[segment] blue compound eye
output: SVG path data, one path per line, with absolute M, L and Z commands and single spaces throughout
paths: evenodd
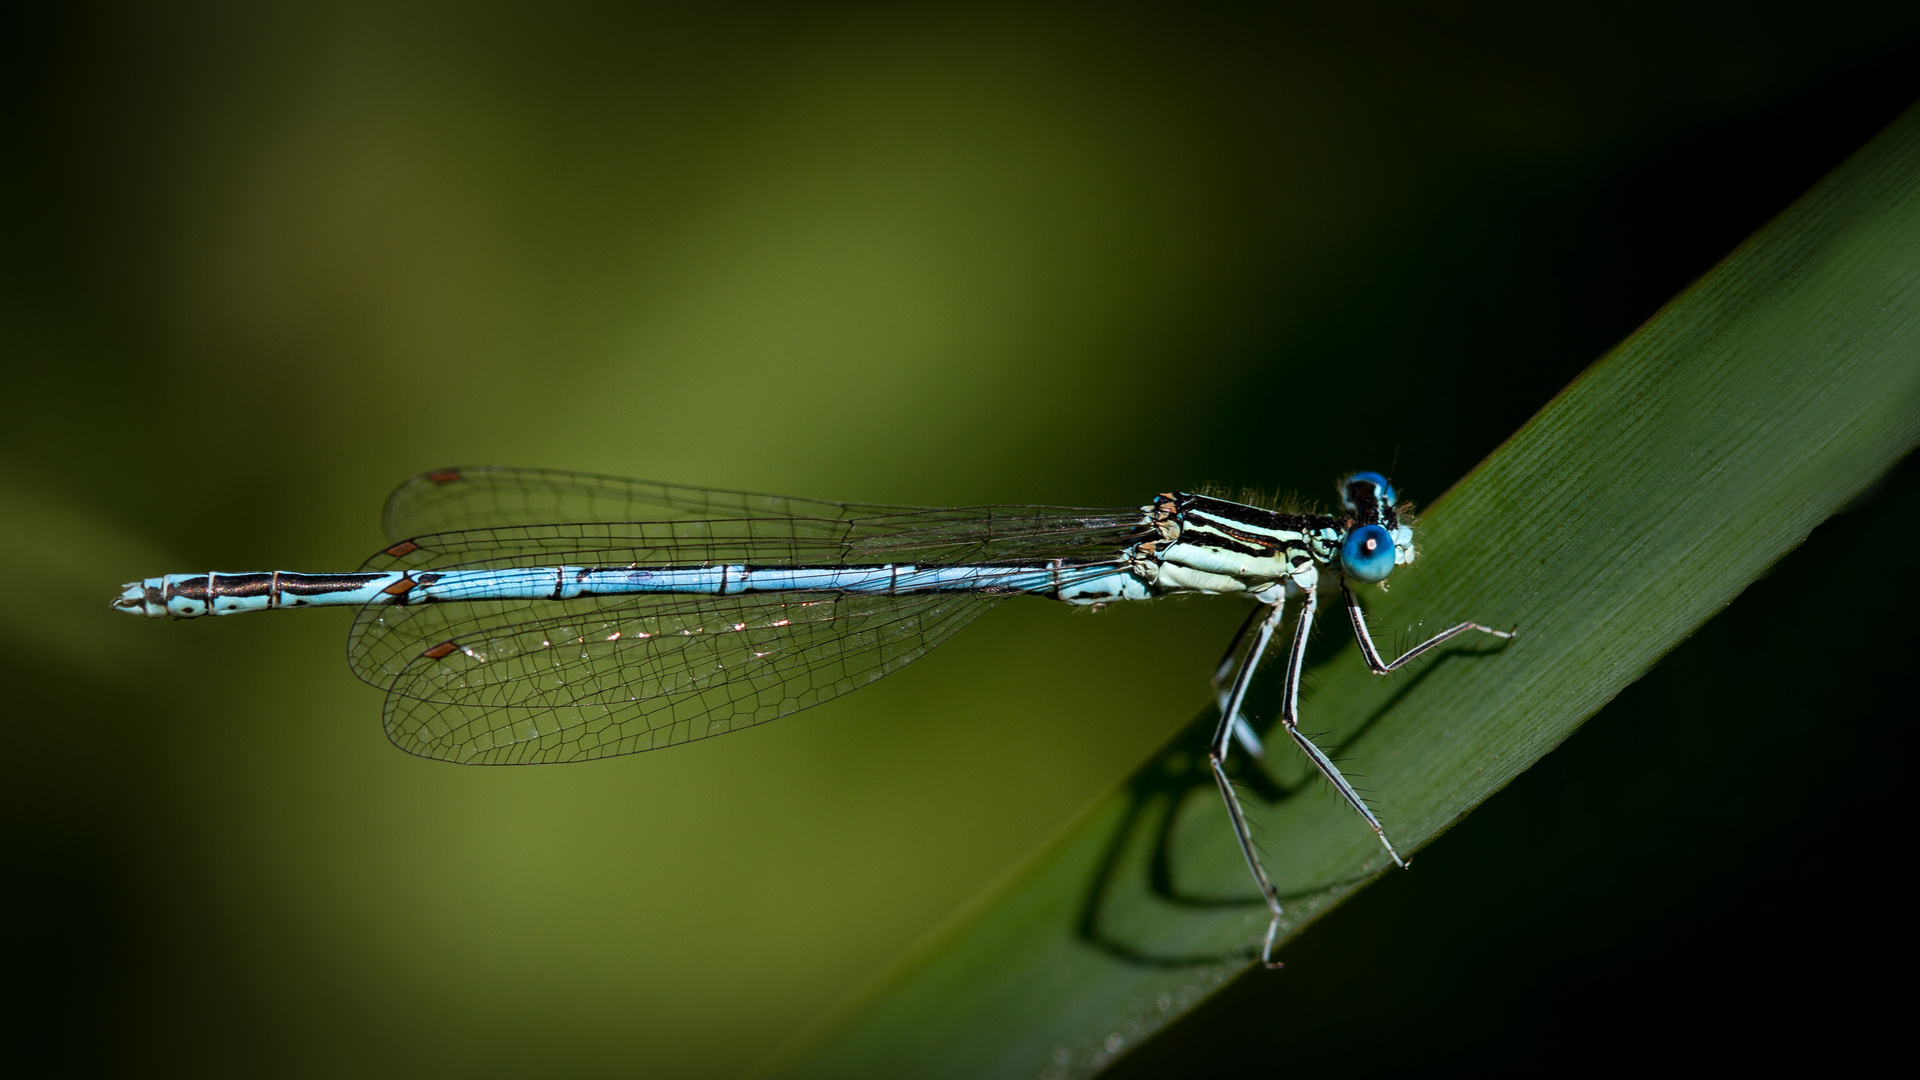
M 1389 531 L 1380 525 L 1369 524 L 1358 527 L 1348 534 L 1341 548 L 1341 561 L 1346 577 L 1365 583 L 1379 582 L 1389 576 L 1395 566 L 1395 545 Z
M 1364 471 L 1355 474 L 1348 479 L 1348 484 L 1358 481 L 1372 483 L 1378 487 L 1381 500 L 1389 505 L 1395 503 L 1397 498 L 1396 493 L 1390 482 L 1382 475 L 1376 472 Z

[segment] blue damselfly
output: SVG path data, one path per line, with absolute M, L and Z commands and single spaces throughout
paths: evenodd
M 1375 648 L 1353 586 L 1381 582 L 1415 557 L 1411 527 L 1385 477 L 1364 471 L 1342 482 L 1340 514 L 1287 513 L 1199 494 L 1164 493 L 1144 507 L 1114 510 L 1011 506 L 930 509 L 804 500 L 541 470 L 474 467 L 429 472 L 403 483 L 387 501 L 382 524 L 393 543 L 352 574 L 214 573 L 166 575 L 128 584 L 113 607 L 137 615 L 180 618 L 313 606 L 356 606 L 347 655 L 354 674 L 385 692 L 384 727 L 394 744 L 416 755 L 473 765 L 578 761 L 650 750 L 729 732 L 807 708 L 888 674 L 916 659 L 1001 600 L 1025 593 L 1085 607 L 1187 593 L 1247 595 L 1258 603 L 1213 674 L 1221 718 L 1210 744 L 1210 762 L 1242 853 L 1273 917 L 1260 958 L 1270 965 L 1282 910 L 1224 766 L 1235 740 L 1257 758 L 1264 750 L 1240 706 L 1291 598 L 1300 600 L 1279 709 L 1284 731 L 1404 866 L 1378 819 L 1326 755 L 1298 728 L 1298 692 L 1305 649 L 1321 588 L 1338 587 L 1368 668 L 1383 675 L 1466 630 L 1510 638 L 1513 633 L 1462 621 L 1386 663 Z

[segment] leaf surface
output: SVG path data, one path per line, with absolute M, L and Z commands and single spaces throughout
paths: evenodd
M 1395 575 L 1391 594 L 1366 593 L 1376 638 L 1402 642 L 1464 618 L 1523 631 L 1509 647 L 1468 641 L 1383 679 L 1367 673 L 1350 643 L 1314 668 L 1302 720 L 1366 791 L 1403 852 L 1430 841 L 1550 750 L 1913 448 L 1920 435 L 1920 111 L 1910 111 L 1586 372 L 1421 517 L 1419 562 Z M 1207 774 L 1202 749 L 1215 718 L 1210 708 L 1125 783 L 1099 800 L 1021 869 L 783 1051 L 762 1071 L 791 1077 L 1085 1076 L 1096 1072 L 1248 967 L 1266 922 Z M 1269 774 L 1240 769 L 1255 832 L 1288 906 L 1290 936 L 1385 870 L 1387 857 L 1365 827 L 1286 745 L 1274 745 Z M 1810 589 L 1902 571 L 1901 552 L 1864 552 Z M 1255 715 L 1271 717 L 1278 664 L 1254 704 Z M 1346 634 L 1337 605 L 1327 606 L 1323 636 Z

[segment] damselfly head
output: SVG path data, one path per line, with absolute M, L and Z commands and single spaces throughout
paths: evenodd
M 1365 583 L 1381 582 L 1390 574 L 1396 564 L 1396 546 L 1393 538 L 1387 529 L 1377 524 L 1363 524 L 1349 531 L 1342 544 L 1340 556 L 1343 572 L 1347 578 Z
M 1382 474 L 1364 470 L 1349 477 L 1340 484 L 1342 507 L 1364 524 L 1377 524 L 1389 517 L 1398 496 L 1391 484 Z
M 1390 482 L 1378 472 L 1363 471 L 1347 477 L 1340 486 L 1342 504 L 1348 515 L 1348 531 L 1341 547 L 1340 557 L 1343 571 L 1348 578 L 1365 583 L 1383 582 L 1396 566 L 1412 562 L 1414 557 L 1411 528 L 1401 521 L 1396 504 L 1397 493 Z

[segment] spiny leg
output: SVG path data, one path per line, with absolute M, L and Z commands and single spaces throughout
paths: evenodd
M 1256 604 L 1236 632 L 1215 669 L 1212 680 L 1217 702 L 1222 716 L 1228 715 L 1228 702 L 1234 683 L 1233 675 L 1248 661 L 1244 648 L 1268 612 Z M 1234 735 L 1238 742 L 1256 759 L 1264 759 L 1264 745 L 1243 716 L 1234 713 Z
M 1343 584 L 1342 588 L 1354 633 L 1369 668 L 1376 674 L 1387 674 L 1438 645 L 1468 630 L 1476 630 L 1503 639 L 1511 639 L 1516 636 L 1518 630 L 1500 631 L 1474 622 L 1463 622 L 1448 628 L 1412 648 L 1391 663 L 1383 662 L 1370 635 L 1363 610 L 1352 590 Z
M 1317 594 L 1308 590 L 1298 619 L 1293 646 L 1290 652 L 1283 693 L 1282 720 L 1288 733 L 1321 773 L 1336 789 L 1355 811 L 1360 814 L 1374 831 L 1396 865 L 1403 868 L 1407 865 L 1389 840 L 1381 823 L 1330 759 L 1303 733 L 1298 730 L 1298 693 L 1308 633 L 1317 607 Z
M 1271 920 L 1261 955 L 1262 965 L 1269 967 L 1283 966 L 1270 958 L 1283 914 L 1277 892 L 1267 875 L 1256 851 L 1245 814 L 1224 767 L 1238 728 L 1244 727 L 1238 713 L 1259 661 L 1283 617 L 1285 602 L 1277 602 L 1255 628 L 1251 619 L 1247 627 L 1254 627 L 1253 641 L 1221 705 L 1221 718 L 1209 748 L 1210 765 L 1228 811 L 1236 839 L 1252 874 L 1271 912 Z M 1223 673 L 1227 666 L 1224 661 L 1219 671 Z

